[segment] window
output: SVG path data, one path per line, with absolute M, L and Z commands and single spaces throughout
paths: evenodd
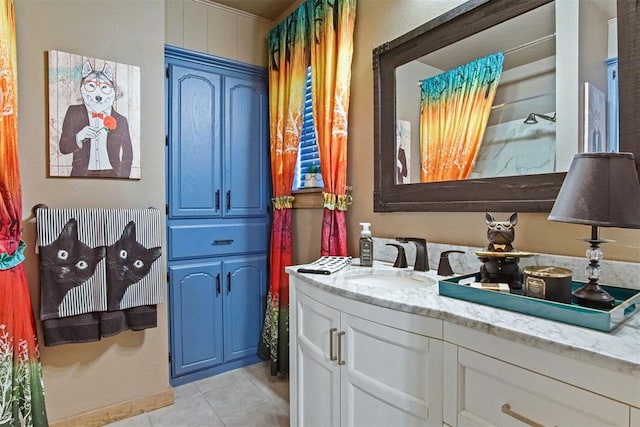
M 320 168 L 319 152 L 313 120 L 311 89 L 311 67 L 309 66 L 307 72 L 303 120 L 302 133 L 301 139 L 299 147 L 294 180 L 293 190 L 304 188 L 304 175 L 308 167 L 313 165 Z

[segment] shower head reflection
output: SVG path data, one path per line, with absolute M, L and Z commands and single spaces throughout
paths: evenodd
M 526 119 L 525 118 L 524 124 L 534 124 L 538 123 L 537 117 L 553 122 L 556 122 L 556 113 L 552 116 L 548 116 L 543 114 L 535 113 L 530 113 Z

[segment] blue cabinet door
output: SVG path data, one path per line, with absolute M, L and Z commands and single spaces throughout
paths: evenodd
M 224 133 L 224 178 L 225 186 L 224 217 L 240 217 L 263 216 L 268 213 L 268 131 L 269 127 L 268 120 L 267 86 L 264 80 L 257 77 L 256 76 L 225 76 L 224 81 L 225 128 Z
M 212 367 L 223 363 L 223 303 L 221 262 L 216 260 L 208 262 L 169 266 L 170 276 L 170 309 L 172 358 L 171 359 L 172 377 L 178 376 Z
M 266 256 L 240 257 L 224 261 L 225 281 L 224 298 L 225 352 L 225 361 L 227 362 L 256 355 L 262 327 L 266 299 L 267 277 L 267 271 Z
M 197 66 L 178 63 L 170 63 L 169 68 L 170 81 L 168 87 L 168 97 L 170 112 L 168 123 L 169 131 L 169 218 L 212 218 L 221 217 L 222 199 L 221 140 L 222 118 L 221 109 L 222 83 L 220 75 Z

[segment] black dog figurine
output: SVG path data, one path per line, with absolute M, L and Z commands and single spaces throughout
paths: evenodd
M 505 256 L 499 253 L 510 252 L 516 252 L 512 245 L 515 236 L 515 232 L 514 228 L 517 223 L 517 213 L 511 214 L 508 221 L 499 222 L 495 220 L 492 214 L 487 212 L 486 215 L 486 223 L 488 227 L 487 234 L 489 243 L 484 252 L 496 254 L 477 257 L 483 262 L 480 270 L 481 282 L 486 283 L 507 283 L 511 289 L 521 289 L 523 278 L 523 270 L 518 266 L 519 257 L 515 256 Z

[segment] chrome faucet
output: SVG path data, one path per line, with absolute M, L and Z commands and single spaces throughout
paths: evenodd
M 414 271 L 428 271 L 429 269 L 428 255 L 427 252 L 426 239 L 421 238 L 407 237 L 396 237 L 396 241 L 403 243 L 413 242 L 416 247 L 416 255 L 414 267 Z

